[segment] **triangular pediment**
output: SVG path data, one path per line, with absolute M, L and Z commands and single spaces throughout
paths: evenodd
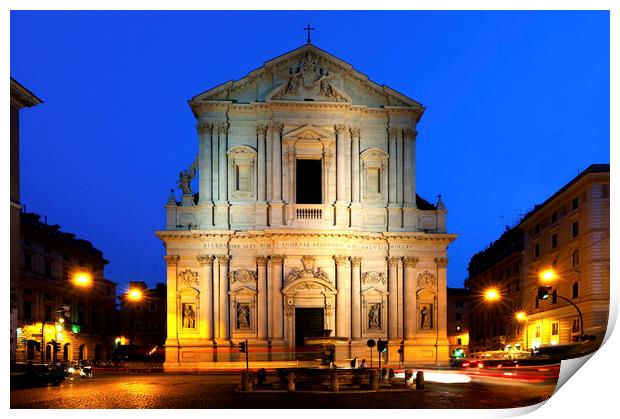
M 384 85 L 380 85 L 372 81 L 365 75 L 357 71 L 349 64 L 311 44 L 303 46 L 264 63 L 264 65 L 238 80 L 225 83 L 194 97 L 190 101 L 191 105 L 207 101 L 227 101 L 241 103 L 293 101 L 291 102 L 312 102 L 345 103 L 373 107 L 402 107 L 415 109 L 421 113 L 424 108 L 416 101 Z
M 295 129 L 285 134 L 283 138 L 285 140 L 292 138 L 301 139 L 319 139 L 330 138 L 334 136 L 334 134 L 329 132 L 322 128 L 312 125 L 306 125 Z

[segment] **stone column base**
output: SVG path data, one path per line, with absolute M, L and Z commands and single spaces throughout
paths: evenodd
M 229 229 L 229 216 L 228 212 L 230 205 L 226 202 L 220 202 L 216 204 L 214 210 L 214 222 L 215 226 L 224 229 Z
M 402 230 L 402 208 L 398 207 L 388 207 L 388 231 L 395 231 Z
M 284 204 L 281 202 L 273 202 L 269 204 L 269 225 L 272 227 L 282 226 L 284 223 L 284 215 L 283 210 Z
M 267 227 L 269 221 L 267 217 L 268 212 L 267 211 L 268 207 L 266 203 L 260 203 L 255 205 L 255 225 L 257 229 L 263 229 Z
M 335 209 L 336 215 L 335 220 L 336 226 L 343 228 L 348 228 L 350 225 L 350 217 L 349 208 L 348 204 L 344 203 L 335 203 Z

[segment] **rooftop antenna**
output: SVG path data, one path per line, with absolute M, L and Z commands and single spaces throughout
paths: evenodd
M 307 43 L 310 44 L 311 42 L 310 30 L 311 31 L 315 29 L 309 25 L 311 24 L 308 24 L 307 27 L 303 28 L 303 30 L 307 31 Z

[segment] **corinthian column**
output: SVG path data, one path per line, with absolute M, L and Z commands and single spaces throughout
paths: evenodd
M 345 173 L 345 159 L 346 135 L 347 127 L 343 124 L 338 124 L 334 126 L 334 128 L 337 137 L 336 144 L 336 176 L 337 182 L 336 187 L 337 199 L 337 203 L 343 203 L 346 201 L 345 192 L 345 184 L 346 180 Z
M 229 282 L 228 275 L 230 256 L 228 255 L 221 255 L 217 256 L 219 268 L 219 337 L 222 340 L 230 338 L 229 329 L 229 297 L 228 293 L 229 289 Z
M 404 150 L 404 207 L 415 207 L 415 178 L 414 171 L 415 163 L 414 159 L 415 145 L 415 138 L 416 132 L 410 129 L 403 130 Z
M 177 284 L 178 264 L 180 259 L 178 255 L 168 255 L 164 257 L 166 263 L 167 285 L 167 333 L 166 346 L 177 346 L 178 342 L 177 338 L 178 334 L 178 322 L 180 307 L 177 307 Z
M 207 255 L 197 256 L 198 263 L 201 268 L 201 282 L 200 305 L 201 309 L 204 313 L 204 322 L 201 322 L 200 327 L 201 325 L 200 335 L 210 339 L 214 339 L 213 328 L 213 256 Z
M 360 143 L 360 128 L 352 127 L 350 130 L 352 144 L 351 147 L 351 177 L 352 203 L 356 204 L 360 203 L 360 180 L 359 173 L 360 164 L 359 166 Z
M 209 168 L 211 161 L 211 139 L 213 124 L 205 121 L 199 121 L 197 125 L 197 129 L 199 136 L 199 200 L 201 205 L 211 203 L 212 199 L 212 194 L 211 190 L 212 186 L 212 177 Z
M 258 294 L 257 320 L 258 326 L 258 339 L 263 341 L 267 340 L 268 316 L 267 308 L 268 300 L 267 295 L 268 291 L 267 286 L 267 258 L 263 256 L 258 256 L 256 259 L 258 270 L 258 284 L 257 282 Z
M 271 258 L 271 271 L 269 274 L 269 294 L 271 297 L 270 311 L 271 319 L 270 336 L 273 341 L 281 341 L 283 338 L 283 299 L 281 291 L 282 289 L 282 272 L 284 256 L 280 255 L 273 255 Z
M 437 268 L 437 307 L 434 314 L 436 315 L 437 321 L 437 326 L 439 331 L 439 335 L 447 339 L 447 313 L 445 307 L 447 307 L 447 267 L 448 259 L 445 257 L 437 257 L 435 260 Z
M 388 129 L 388 150 L 389 154 L 388 167 L 388 202 L 389 206 L 397 206 L 397 182 L 396 178 L 397 162 L 396 140 L 398 135 L 398 129 L 393 127 Z
M 336 296 L 336 336 L 341 337 L 351 337 L 351 326 L 350 322 L 351 318 L 351 288 L 350 286 L 351 280 L 350 264 L 348 256 L 333 256 L 336 264 L 336 284 L 338 292 Z
M 403 289 L 404 297 L 404 320 L 403 324 L 405 341 L 415 338 L 416 306 L 415 271 L 419 259 L 416 257 L 403 257 L 404 273 Z
M 398 338 L 398 275 L 399 257 L 387 257 L 388 269 L 388 339 L 394 339 Z
M 266 138 L 268 127 L 266 124 L 257 124 L 257 144 L 258 156 L 257 189 L 257 197 L 259 203 L 265 203 L 266 199 Z
M 361 264 L 362 258 L 354 256 L 355 257 L 350 257 L 352 273 L 351 278 L 351 335 L 352 339 L 361 339 L 361 315 L 360 300 L 361 296 L 360 292 L 361 284 Z

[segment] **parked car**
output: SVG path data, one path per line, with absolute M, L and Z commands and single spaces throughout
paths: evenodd
M 26 363 L 16 363 L 11 365 L 10 380 L 10 384 L 11 388 L 34 387 L 45 386 L 49 384 L 58 385 L 66 378 L 63 369 L 54 364 L 35 364 L 31 362 Z

